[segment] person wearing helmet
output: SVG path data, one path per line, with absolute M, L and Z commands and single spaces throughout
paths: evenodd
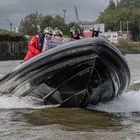
M 36 55 L 40 54 L 42 52 L 42 48 L 46 37 L 47 39 L 49 34 L 50 36 L 52 32 L 49 30 L 52 28 L 48 27 L 46 28 L 45 28 L 43 33 L 41 32 L 37 33 L 39 34 L 34 35 L 30 42 L 28 44 L 28 50 L 26 56 L 24 57 L 24 61 L 26 61 L 35 56 Z
M 47 27 L 44 29 L 44 33 L 47 39 L 51 39 L 53 32 L 53 28 L 51 27 Z
M 52 42 L 55 44 L 61 44 L 63 40 L 63 34 L 61 30 L 57 28 L 55 28 L 53 32 Z
M 81 39 L 80 36 L 80 30 L 76 27 L 74 26 L 70 28 L 70 37 L 64 42 L 66 43 L 72 41 L 78 40 Z
M 73 26 L 74 27 L 70 28 L 70 39 L 71 41 L 75 40 L 79 40 L 80 38 L 80 31 L 77 27 Z
M 53 32 L 53 28 L 51 27 L 46 27 L 44 30 L 44 35 L 45 33 L 44 40 L 42 50 L 42 52 L 47 50 L 50 49 L 49 43 L 50 43 L 52 38 Z

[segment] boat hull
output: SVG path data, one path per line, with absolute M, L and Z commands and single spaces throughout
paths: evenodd
M 45 104 L 52 105 L 57 105 L 63 107 L 85 107 L 89 105 L 95 105 L 101 102 L 106 102 L 112 100 L 120 94 L 124 92 L 129 84 L 130 80 L 130 73 L 129 68 L 125 59 L 119 50 L 114 46 L 104 39 L 99 37 L 95 38 L 89 38 L 71 42 L 57 46 L 54 48 L 44 52 L 40 54 L 21 64 L 0 80 L 0 89 L 2 94 L 6 93 L 18 96 L 36 95 L 39 98 L 43 100 Z

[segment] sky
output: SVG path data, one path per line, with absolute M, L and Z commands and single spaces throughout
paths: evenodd
M 38 12 L 43 14 L 44 15 L 53 15 L 51 16 L 59 15 L 63 17 L 64 17 L 64 13 L 63 10 L 66 10 L 65 17 L 66 22 L 71 22 L 76 21 L 76 16 L 74 7 L 76 6 L 77 7 L 78 15 L 80 21 L 95 21 L 101 12 L 108 6 L 108 1 L 110 0 L 0 0 L 0 28 L 7 29 L 11 30 L 10 29 L 10 23 L 12 23 L 14 29 L 14 27 L 16 28 L 20 23 L 21 19 L 28 15 L 32 13 Z

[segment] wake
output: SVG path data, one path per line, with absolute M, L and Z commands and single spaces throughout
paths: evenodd
M 43 102 L 40 101 L 30 96 L 23 97 L 11 96 L 7 95 L 4 95 L 0 96 L 0 109 L 18 109 L 29 108 L 34 109 L 47 108 L 51 106 L 49 106 L 43 105 Z
M 138 91 L 129 91 L 121 95 L 117 98 L 114 98 L 116 99 L 112 101 L 105 104 L 100 103 L 99 105 L 94 108 L 95 110 L 102 111 L 110 113 L 120 113 L 118 112 L 123 113 L 136 112 L 140 112 L 140 90 L 136 90 Z
M 107 104 L 100 103 L 96 106 L 92 107 L 89 107 L 89 109 L 97 110 L 98 111 L 102 111 L 110 113 L 119 113 L 125 112 L 123 113 L 134 112 L 140 112 L 140 90 L 138 91 L 129 91 L 121 95 L 117 98 L 115 98 L 115 100 L 105 103 Z M 36 109 L 47 108 L 51 108 L 56 106 L 53 106 L 43 105 L 43 102 L 42 102 L 31 97 L 32 96 L 21 97 L 13 96 L 4 95 L 0 96 L 0 109 L 17 109 L 22 108 L 20 109 L 27 108 Z

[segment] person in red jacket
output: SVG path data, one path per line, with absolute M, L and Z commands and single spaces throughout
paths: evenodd
M 46 36 L 46 34 L 49 34 L 49 30 L 47 30 L 51 27 L 47 27 L 44 29 L 44 33 L 41 33 L 41 32 L 34 36 L 33 37 L 29 43 L 28 46 L 28 50 L 26 56 L 24 57 L 24 61 L 26 61 L 35 56 L 36 55 L 40 54 L 42 50 L 44 39 Z

